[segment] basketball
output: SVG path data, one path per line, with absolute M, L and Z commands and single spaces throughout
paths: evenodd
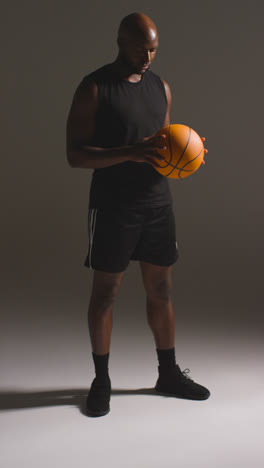
M 155 167 L 156 170 L 163 175 L 170 178 L 181 179 L 189 176 L 195 172 L 200 166 L 204 157 L 204 146 L 201 137 L 192 129 L 186 125 L 178 124 L 172 124 L 159 130 L 155 135 L 165 134 L 167 141 L 163 144 L 168 147 L 164 150 L 158 149 L 159 154 L 165 157 L 166 161 L 156 160 L 160 168 Z

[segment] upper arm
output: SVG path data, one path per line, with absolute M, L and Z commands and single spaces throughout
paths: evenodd
M 164 126 L 166 126 L 170 125 L 170 116 L 171 102 L 172 98 L 170 88 L 167 82 L 163 80 L 162 81 L 164 85 L 166 95 L 167 99 L 167 110 L 165 119 L 164 124 Z
M 87 145 L 93 136 L 95 128 L 95 118 L 98 107 L 99 98 L 98 97 L 98 88 L 95 82 L 91 81 L 87 83 L 79 85 L 75 92 L 69 113 L 67 120 L 66 136 L 67 154 L 71 149 L 78 148 L 86 144 Z

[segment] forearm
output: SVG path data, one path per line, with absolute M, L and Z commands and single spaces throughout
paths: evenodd
M 130 160 L 130 154 L 131 146 L 118 147 L 112 148 L 102 148 L 90 146 L 84 146 L 80 148 L 73 148 L 67 150 L 67 158 L 69 163 L 71 167 L 76 168 L 92 168 L 90 169 L 102 168 L 125 162 Z

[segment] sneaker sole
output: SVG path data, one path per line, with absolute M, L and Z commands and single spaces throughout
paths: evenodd
M 182 399 L 195 400 L 201 401 L 204 400 L 208 399 L 210 397 L 210 393 L 204 397 L 196 397 L 179 394 L 174 393 L 170 393 L 161 391 L 156 388 L 155 387 L 155 391 L 162 396 L 174 397 Z
M 86 415 L 90 417 L 98 417 L 103 416 L 109 413 L 110 411 L 110 407 L 109 409 L 101 411 L 93 411 L 86 409 Z

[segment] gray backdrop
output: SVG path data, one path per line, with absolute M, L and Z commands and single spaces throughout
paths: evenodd
M 257 397 L 262 395 L 258 362 L 262 362 L 263 310 L 263 148 L 263 1 L 126 1 L 92 2 L 82 0 L 28 1 L 5 2 L 1 9 L 1 258 L 2 386 L 7 393 L 1 407 L 10 409 L 78 403 L 81 396 L 85 396 L 94 373 L 87 324 L 87 311 L 91 287 L 92 272 L 83 266 L 87 251 L 87 214 L 92 170 L 70 168 L 66 160 L 65 145 L 66 120 L 74 91 L 84 75 L 115 59 L 117 54 L 116 34 L 121 18 L 134 11 L 140 11 L 150 16 L 158 27 L 160 47 L 151 68 L 169 83 L 173 94 L 171 122 L 189 125 L 206 139 L 206 165 L 188 179 L 170 181 L 174 202 L 180 258 L 173 271 L 173 297 L 176 320 L 176 357 L 181 367 L 190 366 L 193 379 L 210 388 L 213 396 L 202 406 L 180 401 L 169 402 L 131 394 L 123 400 L 116 389 L 110 415 L 95 422 L 58 409 L 9 413 L 4 420 L 2 453 L 6 467 L 86 466 L 86 439 L 89 426 L 90 457 L 96 457 L 104 434 L 106 459 L 100 466 L 152 468 L 163 466 L 166 454 L 166 468 L 175 467 L 175 446 L 180 467 L 260 467 L 262 444 L 257 432 L 261 404 L 258 399 L 252 413 L 252 387 Z M 113 387 L 127 385 L 132 389 L 145 384 L 148 375 L 150 385 L 154 386 L 157 366 L 154 342 L 146 321 L 144 292 L 138 263 L 130 262 L 115 306 L 110 365 Z M 26 394 L 28 387 L 42 389 L 55 388 L 56 393 Z M 145 434 L 152 434 L 162 451 L 159 455 Z M 127 423 L 126 441 L 119 434 Z M 117 445 L 120 436 L 123 441 L 123 456 Z M 83 391 L 69 389 L 83 384 Z M 237 427 L 241 427 L 239 438 L 234 437 Z M 148 446 L 157 457 L 152 460 Z M 134 441 L 142 445 L 134 451 Z M 172 408 L 177 408 L 176 420 Z M 157 425 L 157 410 L 161 426 Z
M 234 323 L 236 327 L 254 327 L 257 333 L 262 317 L 263 250 L 262 183 L 263 161 L 261 143 L 263 116 L 261 104 L 263 83 L 262 41 L 263 37 L 263 3 L 259 1 L 245 2 L 216 2 L 208 1 L 174 2 L 110 2 L 103 5 L 80 1 L 32 2 L 34 1 L 6 3 L 2 17 L 2 84 L 1 88 L 2 208 L 1 251 L 2 293 L 1 298 L 10 319 L 10 306 L 14 319 L 24 324 L 23 314 L 34 308 L 34 321 L 38 313 L 38 304 L 72 304 L 75 316 L 80 312 L 80 305 L 88 301 L 92 272 L 83 267 L 87 244 L 87 208 L 92 170 L 73 169 L 67 164 L 65 152 L 65 124 L 74 91 L 83 76 L 103 64 L 114 60 L 117 54 L 116 33 L 121 18 L 132 11 L 141 11 L 150 16 L 158 26 L 160 47 L 151 68 L 170 84 L 173 96 L 171 122 L 189 125 L 206 138 L 206 146 L 209 151 L 205 166 L 187 180 L 170 182 L 174 200 L 180 258 L 174 272 L 174 294 L 180 320 L 186 320 L 184 310 L 188 310 L 188 322 L 196 319 L 208 328 L 221 325 L 225 328 Z M 138 265 L 130 264 L 120 294 L 123 315 L 127 313 L 126 301 L 133 305 L 134 315 L 142 315 L 143 292 Z

